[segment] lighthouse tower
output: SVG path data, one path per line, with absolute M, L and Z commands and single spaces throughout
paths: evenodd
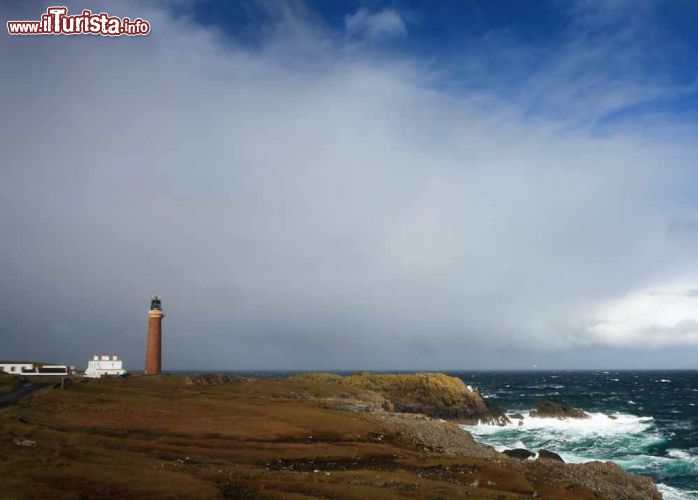
M 151 306 L 148 314 L 149 318 L 146 350 L 145 375 L 155 375 L 161 373 L 161 356 L 162 334 L 162 319 L 165 315 L 162 309 L 161 298 L 155 295 L 151 301 Z

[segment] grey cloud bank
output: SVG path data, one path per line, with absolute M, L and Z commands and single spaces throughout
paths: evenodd
M 116 352 L 137 368 L 142 365 L 149 295 L 162 294 L 168 316 L 164 322 L 164 368 L 394 369 L 471 368 L 696 367 L 698 304 L 695 294 L 664 294 L 653 302 L 647 290 L 695 290 L 698 280 L 694 233 L 676 221 L 695 221 L 695 208 L 676 202 L 675 195 L 694 174 L 696 151 L 682 124 L 662 121 L 660 131 L 623 127 L 602 136 L 585 127 L 590 111 L 570 102 L 564 120 L 554 115 L 532 117 L 523 106 L 486 93 L 449 93 L 430 86 L 433 76 L 416 58 L 394 57 L 343 43 L 292 11 L 279 19 L 261 48 L 249 49 L 152 6 L 127 3 L 103 8 L 116 15 L 142 15 L 154 26 L 151 36 L 136 40 L 81 38 L 3 39 L 0 44 L 2 122 L 0 204 L 1 257 L 0 310 L 1 357 L 36 358 L 82 364 L 93 352 Z M 583 96 L 600 107 L 627 101 L 615 91 L 611 100 L 601 84 L 598 96 Z M 570 89 L 561 89 L 548 104 L 556 107 Z M 555 72 L 540 77 L 549 87 Z

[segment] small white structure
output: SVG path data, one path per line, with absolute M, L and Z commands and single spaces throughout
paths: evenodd
M 14 374 L 16 375 L 20 374 L 24 371 L 33 371 L 36 363 L 24 361 L 0 361 L 0 372 L 4 372 L 10 374 Z
M 105 355 L 99 356 L 95 355 L 92 360 L 88 360 L 88 366 L 83 376 L 90 378 L 100 378 L 106 376 L 121 376 L 126 374 L 126 372 L 123 368 L 123 361 L 119 360 L 117 356 L 111 356 Z

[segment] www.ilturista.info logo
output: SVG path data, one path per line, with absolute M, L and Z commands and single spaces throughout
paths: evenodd
M 7 21 L 8 34 L 13 35 L 74 35 L 85 34 L 107 36 L 137 36 L 148 35 L 150 31 L 150 23 L 140 18 L 132 20 L 127 17 L 122 18 L 110 16 L 104 12 L 97 14 L 87 9 L 76 15 L 68 15 L 68 9 L 64 6 L 53 6 L 48 8 L 39 21 Z

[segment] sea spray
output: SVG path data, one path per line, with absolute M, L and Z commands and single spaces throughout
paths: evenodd
M 496 449 L 526 448 L 536 453 L 541 448 L 558 453 L 566 462 L 577 463 L 596 460 L 613 461 L 630 472 L 654 478 L 666 499 L 698 499 L 698 413 L 695 409 L 698 402 L 698 371 L 638 372 L 609 371 L 603 372 L 487 372 L 453 373 L 485 394 L 498 396 L 494 401 L 507 413 L 524 415 L 523 421 L 516 419 L 506 426 L 477 425 L 464 427 L 479 441 L 492 445 Z M 531 418 L 529 412 L 536 398 L 542 396 L 589 412 L 591 418 L 582 420 L 547 418 Z
M 462 426 L 478 439 L 499 449 L 523 447 L 536 451 L 542 448 L 559 453 L 566 462 L 584 462 L 601 459 L 623 459 L 630 455 L 640 454 L 649 447 L 663 440 L 661 436 L 652 430 L 654 426 L 652 418 L 626 414 L 615 414 L 613 419 L 602 413 L 590 413 L 590 419 L 533 418 L 527 412 L 520 412 L 524 417 L 523 421 L 515 420 L 505 426 L 482 425 L 472 426 Z

